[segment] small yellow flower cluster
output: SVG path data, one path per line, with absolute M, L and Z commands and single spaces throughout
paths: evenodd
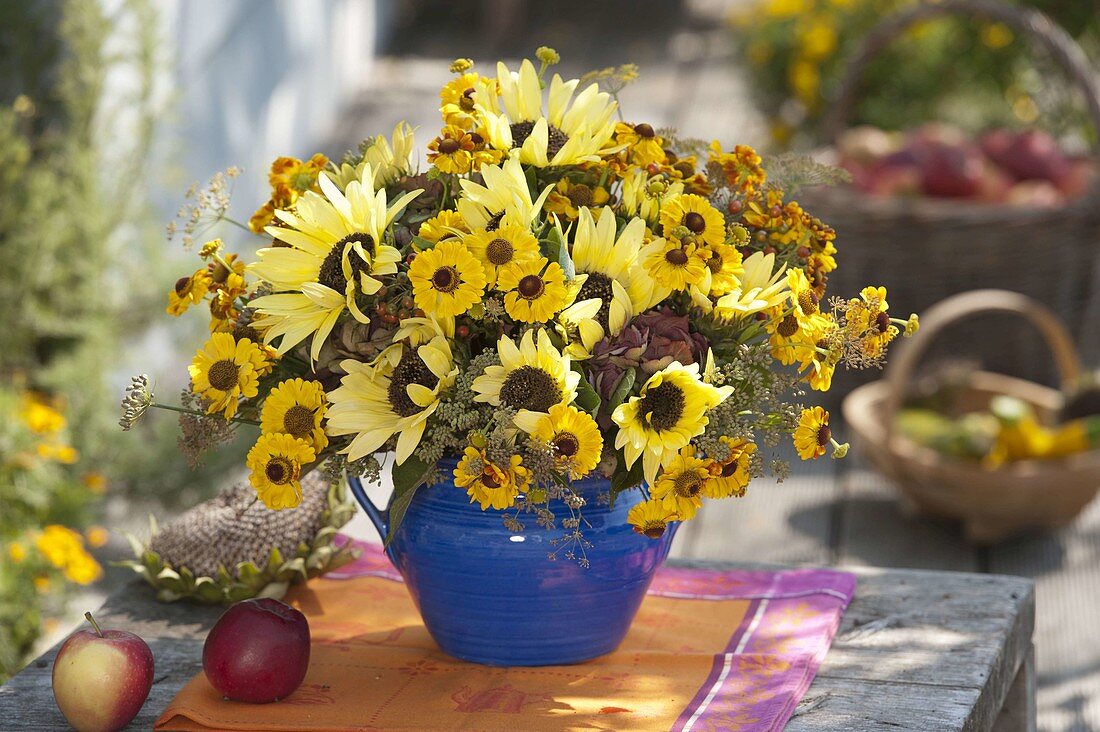
M 102 576 L 102 569 L 92 556 L 86 551 L 83 538 L 79 533 L 60 525 L 47 525 L 35 539 L 35 547 L 50 564 L 62 571 L 67 580 L 84 585 L 89 584 Z M 9 554 L 14 559 L 13 549 L 9 545 Z M 25 551 L 20 547 L 19 555 L 25 556 Z
M 301 195 L 307 191 L 318 192 L 318 175 L 329 163 L 328 157 L 318 153 L 305 162 L 291 157 L 279 157 L 272 163 L 269 174 L 269 182 L 272 191 L 270 200 L 256 211 L 249 220 L 249 228 L 256 233 L 260 233 L 275 220 L 275 211 L 279 209 L 286 210 L 291 209 Z

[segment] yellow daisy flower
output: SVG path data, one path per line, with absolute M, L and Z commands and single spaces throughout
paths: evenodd
M 706 412 L 720 404 L 734 389 L 730 386 L 716 387 L 701 380 L 699 376 L 699 364 L 684 365 L 674 362 L 650 377 L 642 387 L 640 394 L 617 407 L 611 418 L 619 427 L 615 444 L 616 449 L 623 449 L 627 467 L 631 467 L 642 456 L 645 479 L 652 486 L 659 467 L 667 465 L 690 440 L 704 431 L 709 421 Z
M 376 451 L 397 433 L 396 453 L 397 463 L 402 465 L 420 443 L 428 420 L 438 408 L 441 393 L 452 386 L 458 374 L 448 339 L 440 333 L 418 348 L 403 344 L 373 365 L 350 359 L 341 362 L 341 367 L 348 373 L 341 379 L 341 385 L 329 394 L 330 406 L 327 415 L 327 430 L 330 435 L 356 435 L 344 451 L 353 462 Z
M 262 434 L 247 455 L 246 464 L 250 471 L 249 479 L 259 497 L 268 508 L 276 510 L 298 507 L 302 498 L 300 479 L 302 466 L 313 462 L 316 458 L 316 453 L 308 441 L 288 434 Z
M 539 329 L 537 339 L 531 329 L 524 333 L 518 346 L 505 335 L 498 340 L 497 349 L 501 364 L 487 367 L 484 372 L 473 381 L 472 388 L 477 394 L 475 401 L 488 403 L 494 406 L 505 406 L 517 411 L 516 421 L 530 420 L 529 411 L 541 415 L 549 413 L 550 408 L 557 404 L 570 404 L 575 397 L 580 375 L 570 368 L 570 359 L 562 355 L 553 344 L 546 330 Z
M 548 196 L 544 207 L 547 212 L 572 221 L 577 218 L 581 208 L 593 208 L 604 205 L 610 200 L 610 194 L 603 186 L 592 187 L 584 183 L 573 183 L 567 178 L 562 178 Z
M 169 301 L 166 311 L 170 315 L 179 316 L 191 306 L 201 302 L 206 295 L 212 283 L 212 278 L 208 269 L 204 267 L 198 270 L 188 277 L 179 278 L 169 294 Z
M 456 487 L 466 489 L 472 503 L 477 500 L 483 511 L 491 507 L 500 510 L 512 507 L 519 492 L 526 489 L 529 481 L 529 472 L 522 464 L 522 458 L 517 455 L 512 455 L 508 466 L 499 466 L 493 463 L 484 452 L 470 446 L 465 449 L 463 456 L 453 473 Z
M 670 512 L 664 502 L 656 499 L 650 499 L 631 508 L 626 519 L 636 533 L 640 534 L 652 539 L 657 539 L 663 536 L 667 528 L 668 523 L 680 519 L 675 513 Z
M 443 241 L 433 248 L 418 254 L 410 266 L 409 278 L 412 285 L 416 305 L 427 313 L 438 318 L 454 317 L 466 312 L 474 304 L 480 302 L 486 283 L 485 271 L 481 264 L 470 252 L 465 245 L 457 241 Z
M 418 236 L 433 243 L 449 238 L 460 236 L 465 233 L 469 233 L 469 229 L 461 215 L 456 211 L 442 210 L 437 215 L 422 222 L 417 233 Z
M 505 220 L 495 231 L 480 229 L 464 237 L 463 242 L 469 250 L 484 266 L 489 287 L 496 286 L 500 272 L 506 267 L 514 263 L 535 260 L 539 255 L 539 242 L 526 227 Z
M 612 335 L 617 335 L 633 317 L 654 306 L 668 294 L 668 290 L 658 286 L 641 260 L 642 245 L 645 234 L 645 222 L 637 217 L 630 220 L 617 235 L 617 221 L 612 208 L 605 207 L 594 212 L 586 208 L 580 209 L 571 250 L 571 256 L 577 273 L 587 275 L 576 298 L 578 302 L 596 298 L 602 302 L 595 318 L 599 325 Z
M 342 192 L 324 172 L 318 178 L 321 195 L 309 190 L 298 199 L 293 212 L 278 209 L 276 216 L 285 226 L 268 226 L 266 232 L 285 245 L 258 250 L 258 261 L 250 266 L 252 272 L 270 285 L 274 293 L 254 299 L 250 304 L 258 312 L 252 326 L 264 332 L 265 343 L 270 344 L 279 339 L 278 352 L 285 353 L 312 335 L 310 356 L 313 361 L 341 315 L 348 310 L 360 322 L 367 323 L 370 319 L 360 311 L 356 301 L 359 294 L 374 294 L 383 285 L 377 277 L 396 274 L 401 255 L 396 248 L 383 243 L 387 229 L 421 190 L 406 193 L 389 205 L 385 188 L 375 189 L 373 169 L 368 165 L 361 170 L 362 179 L 351 181 Z
M 478 125 L 474 100 L 480 96 L 496 95 L 498 91 L 495 80 L 481 76 L 476 73 L 465 73 L 444 85 L 440 92 L 440 112 L 445 123 L 470 130 Z
M 620 122 L 616 124 L 615 133 L 615 139 L 618 143 L 627 145 L 628 158 L 631 165 L 644 166 L 651 164 L 661 164 L 665 159 L 665 152 L 663 148 L 664 140 L 658 136 L 652 126 L 646 123 L 632 124 Z
M 536 167 L 563 166 L 586 162 L 598 162 L 601 157 L 621 149 L 612 139 L 615 129 L 614 115 L 617 105 L 608 93 L 600 92 L 596 84 L 591 84 L 574 97 L 579 80 L 565 81 L 555 73 L 547 87 L 547 108 L 543 109 L 543 91 L 538 74 L 530 60 L 523 60 L 518 72 L 511 72 L 502 62 L 497 65 L 498 96 L 476 94 L 476 109 L 493 147 L 503 150 L 518 149 L 517 161 Z
M 704 258 L 697 254 L 698 247 L 694 244 L 684 243 L 676 239 L 657 238 L 642 249 L 641 255 L 644 266 L 658 285 L 670 291 L 682 291 L 701 284 L 707 276 L 708 270 Z
M 603 445 L 603 438 L 598 426 L 592 416 L 570 405 L 558 404 L 551 407 L 548 413 L 541 416 L 531 413 L 520 419 L 516 419 L 516 424 L 534 439 L 550 446 L 555 456 L 557 468 L 568 473 L 573 481 L 582 478 L 595 469 L 601 458 Z
M 694 446 L 688 445 L 680 450 L 664 468 L 651 489 L 651 496 L 662 502 L 667 510 L 678 515 L 683 520 L 691 520 L 702 503 L 702 497 L 713 479 L 707 461 L 696 457 Z
M 258 378 L 269 365 L 264 350 L 247 338 L 235 341 L 232 335 L 225 333 L 214 333 L 206 344 L 196 354 L 189 368 L 192 390 L 208 402 L 207 413 L 222 412 L 226 419 L 232 418 L 237 411 L 239 397 L 252 398 L 258 394 Z
M 441 131 L 439 136 L 427 145 L 429 150 L 427 157 L 429 164 L 435 165 L 442 173 L 465 174 L 471 170 L 475 145 L 474 141 L 469 132 L 460 127 L 452 125 L 447 125 Z
M 715 297 L 727 294 L 737 288 L 741 282 L 740 278 L 744 272 L 743 257 L 736 247 L 726 244 L 707 247 L 704 251 L 707 255 L 705 261 L 708 272 L 699 288 L 709 296 Z
M 719 441 L 729 448 L 728 458 L 721 460 L 714 460 L 707 464 L 713 478 L 704 488 L 704 495 L 709 498 L 718 499 L 730 497 L 742 497 L 751 478 L 750 471 L 751 459 L 757 448 L 755 443 L 742 439 L 734 439 L 724 436 Z
M 328 438 L 321 426 L 327 407 L 325 393 L 320 383 L 299 378 L 284 380 L 271 390 L 265 399 L 260 418 L 260 430 L 266 434 L 288 434 L 311 443 L 315 453 L 319 454 L 328 446 Z
M 667 200 L 661 207 L 660 220 L 666 237 L 674 236 L 672 232 L 680 227 L 684 227 L 690 234 L 709 246 L 716 246 L 723 243 L 726 237 L 726 225 L 724 216 L 710 204 L 708 200 L 698 195 L 686 194 Z
M 799 455 L 802 460 L 815 459 L 825 454 L 826 448 L 832 438 L 831 430 L 829 426 L 829 413 L 819 406 L 802 410 L 799 422 L 792 435 L 794 445 Z
M 550 262 L 544 256 L 539 259 L 515 262 L 502 269 L 497 282 L 497 289 L 505 293 L 504 306 L 507 313 L 516 321 L 526 323 L 539 323 L 548 322 L 569 303 L 569 293 L 566 287 L 564 271 L 556 262 Z

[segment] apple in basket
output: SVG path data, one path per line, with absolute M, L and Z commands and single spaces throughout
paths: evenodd
M 310 630 L 305 616 L 298 610 L 280 601 L 269 598 L 244 600 L 232 606 L 222 615 L 208 634 L 203 650 L 203 669 L 211 685 L 227 699 L 253 703 L 269 703 L 285 698 L 296 690 L 306 675 L 310 657 Z
M 63 643 L 55 659 L 52 672 L 52 688 L 57 705 L 69 724 L 79 732 L 111 732 L 122 729 L 137 715 L 148 695 L 153 681 L 154 659 L 149 647 L 138 635 L 122 630 L 101 630 L 89 612 L 84 614 L 93 628 L 76 631 Z

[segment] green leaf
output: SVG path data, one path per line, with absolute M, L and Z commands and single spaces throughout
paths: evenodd
M 608 412 L 612 412 L 619 406 L 627 400 L 636 381 L 637 375 L 636 368 L 632 367 L 623 372 L 610 397 L 608 404 Z
M 423 251 L 431 249 L 435 247 L 435 243 L 429 240 L 419 236 L 413 236 L 411 241 L 416 248 Z
M 616 497 L 622 492 L 641 485 L 644 479 L 643 461 L 640 457 L 630 469 L 624 472 L 620 471 L 613 476 L 611 483 L 611 488 L 609 494 L 609 505 L 613 507 Z M 623 458 L 621 453 L 618 454 L 621 465 Z
M 403 464 L 394 466 L 392 473 L 394 492 L 388 511 L 388 532 L 383 545 L 388 547 L 401 523 L 417 489 L 425 483 L 435 467 L 424 462 L 414 455 L 410 455 Z
M 577 388 L 576 404 L 586 411 L 593 415 L 599 411 L 602 401 L 599 395 L 588 382 L 582 372 Z

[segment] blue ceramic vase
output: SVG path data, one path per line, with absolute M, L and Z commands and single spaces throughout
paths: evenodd
M 624 638 L 656 571 L 667 556 L 677 524 L 656 540 L 636 534 L 626 520 L 629 509 L 643 499 L 638 490 L 626 491 L 618 497 L 613 508 L 596 499 L 611 487 L 607 479 L 591 478 L 573 484 L 585 501 L 583 534 L 591 545 L 584 550 L 591 566 L 583 568 L 559 551 L 557 560 L 547 557 L 556 547 L 549 542 L 565 532 L 561 529 L 546 530 L 536 525 L 532 514 L 521 518 L 527 526 L 522 534 L 511 533 L 503 524 L 504 512 L 472 504 L 465 490 L 456 487 L 451 480 L 418 489 L 386 553 L 400 572 L 431 636 L 445 652 L 459 659 L 495 666 L 533 666 L 577 663 L 612 652 Z M 373 505 L 357 478 L 348 478 L 351 490 L 383 538 L 388 532 L 389 514 Z M 564 506 L 550 505 L 559 521 L 570 514 Z M 449 478 L 455 462 L 449 460 L 441 466 Z

